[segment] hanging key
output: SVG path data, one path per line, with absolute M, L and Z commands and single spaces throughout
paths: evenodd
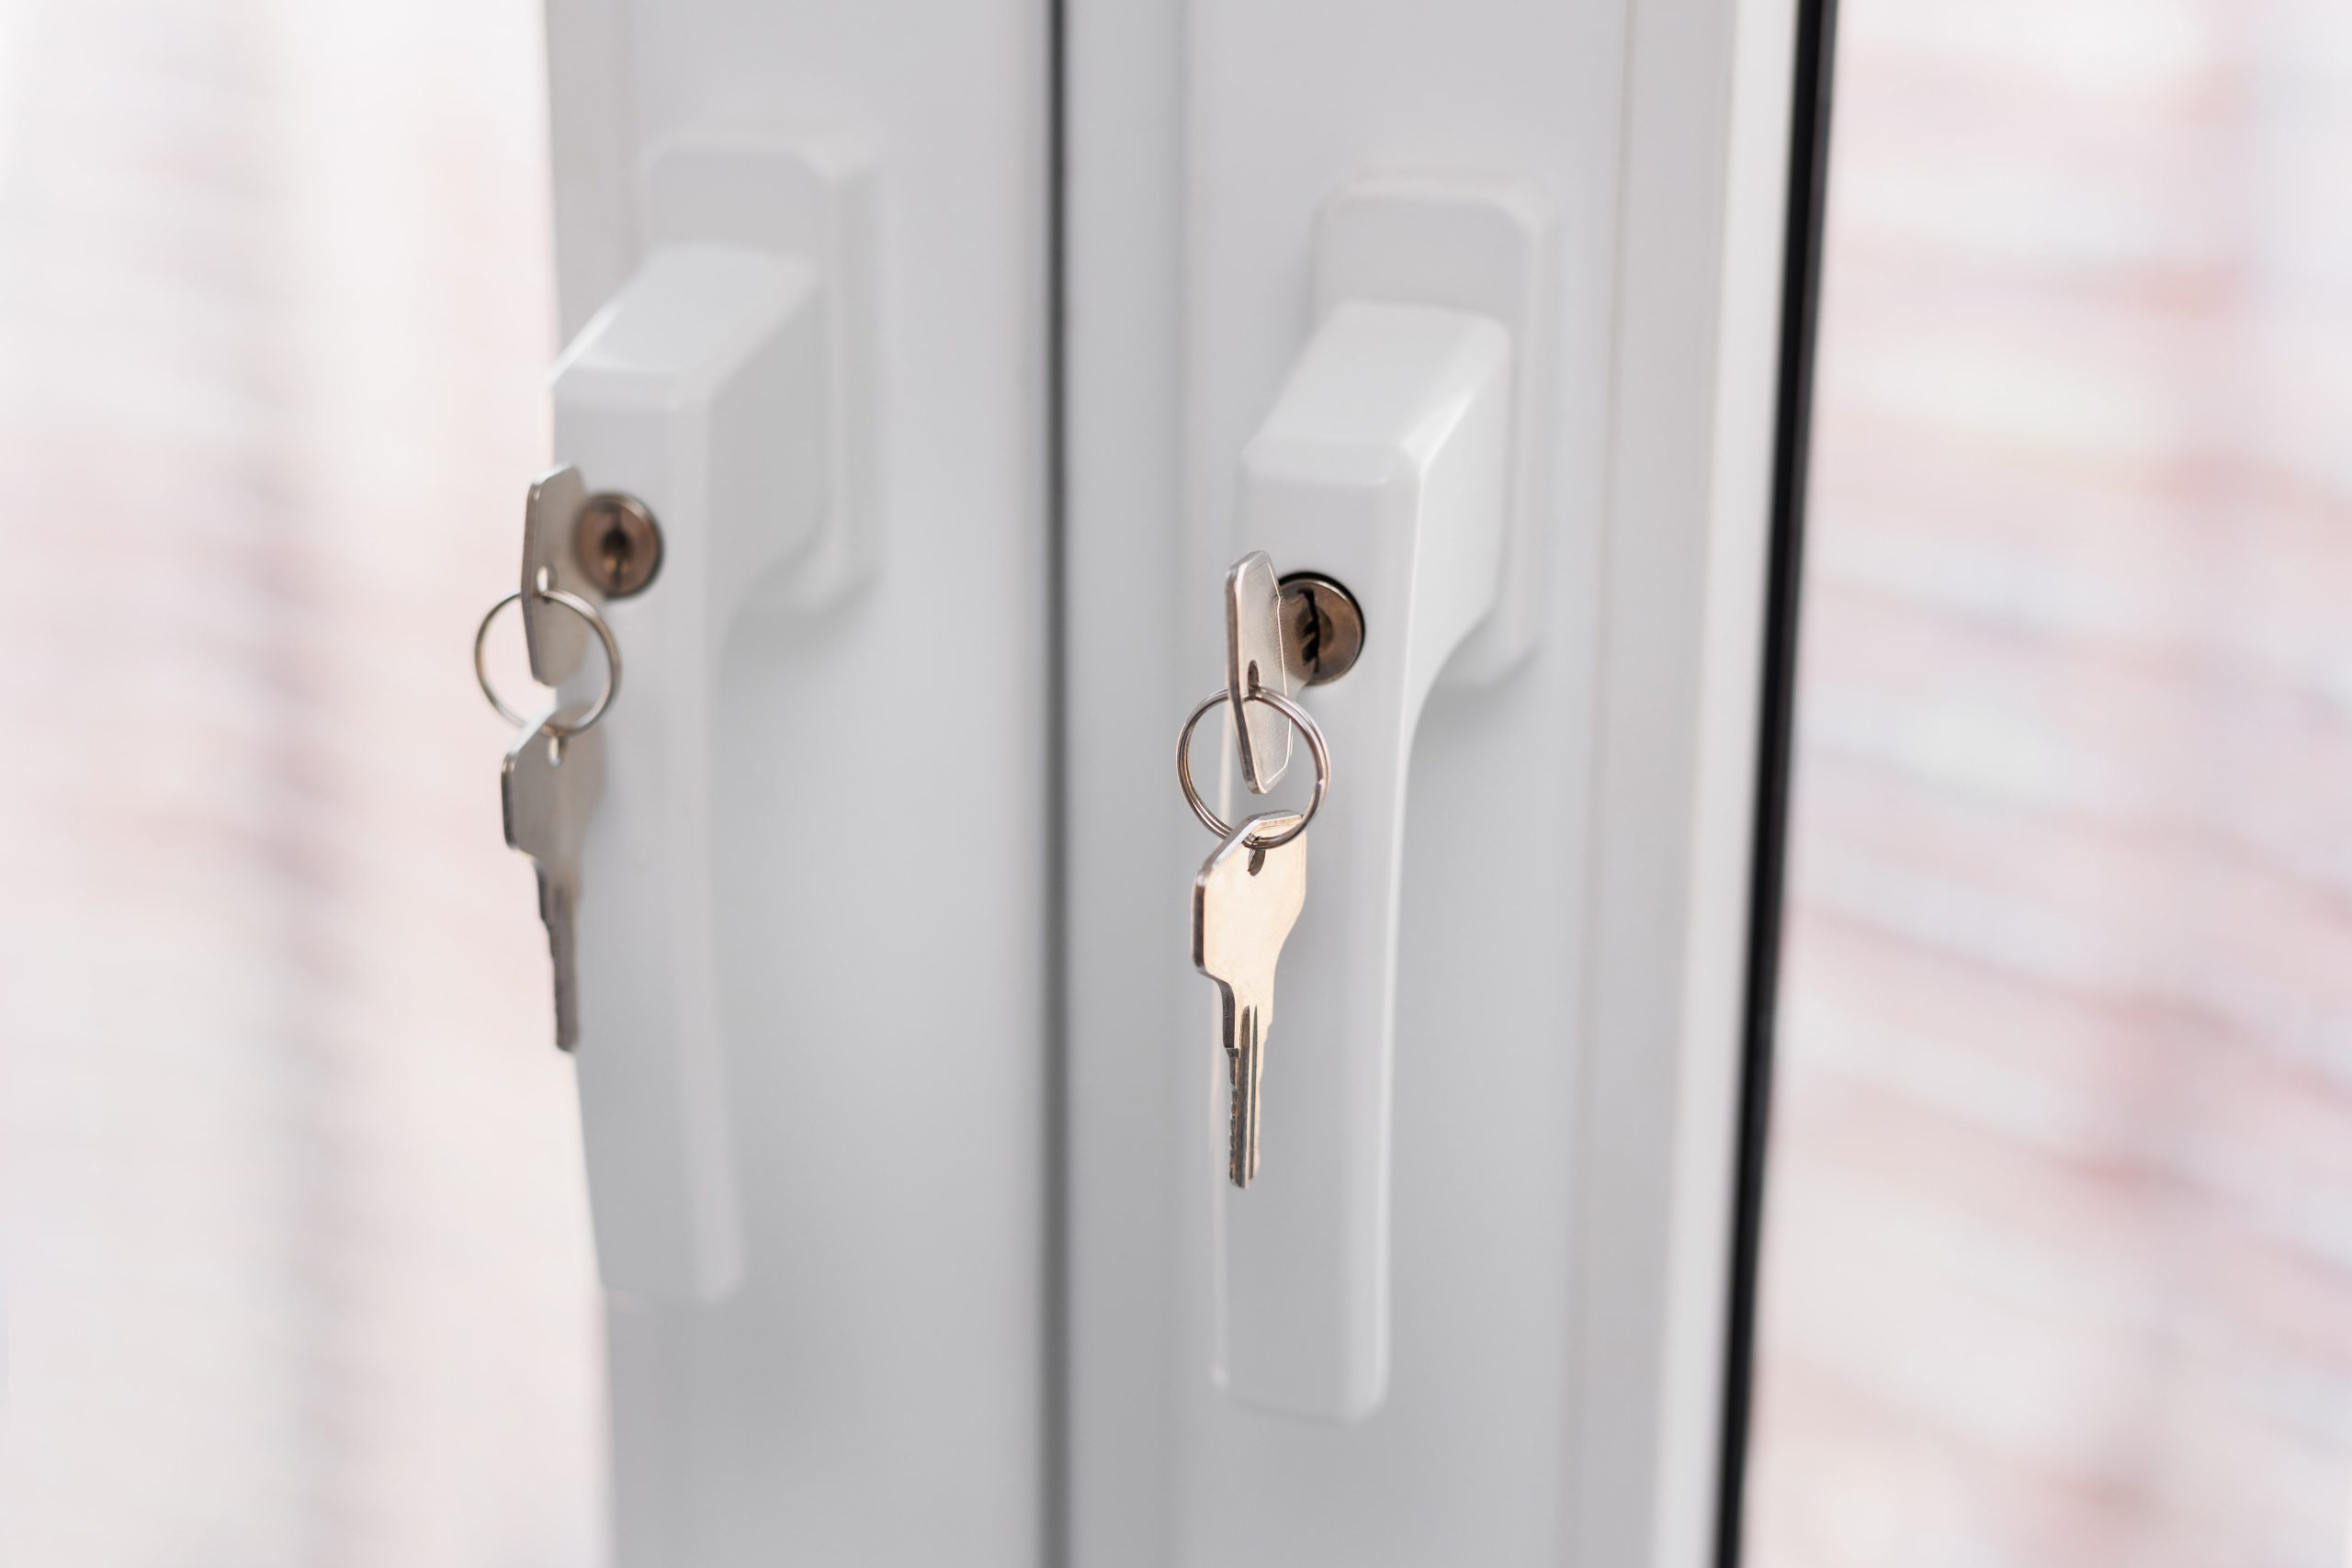
M 1260 1102 L 1266 1040 L 1271 1029 L 1275 970 L 1281 950 L 1304 905 L 1306 854 L 1304 834 L 1272 849 L 1252 848 L 1251 841 L 1281 834 L 1300 820 L 1295 813 L 1267 813 L 1244 821 L 1211 855 L 1196 877 L 1193 903 L 1193 946 L 1195 967 L 1218 985 L 1222 1004 L 1222 1035 L 1231 1078 L 1228 1177 L 1235 1187 L 1246 1187 L 1259 1169 Z
M 580 667 L 588 644 L 588 626 L 548 594 L 561 589 L 601 606 L 601 586 L 582 570 L 573 551 L 576 525 L 590 501 L 579 469 L 566 465 L 550 470 L 533 481 L 527 493 L 524 528 L 524 546 L 519 586 L 526 649 L 533 679 L 549 688 L 560 687 Z
M 1269 792 L 1287 770 L 1292 750 L 1291 728 L 1282 715 L 1270 705 L 1247 700 L 1252 692 L 1263 691 L 1286 699 L 1292 694 L 1291 672 L 1284 648 L 1282 589 L 1270 557 L 1261 550 L 1241 557 L 1228 571 L 1225 586 L 1227 685 L 1241 771 L 1247 786 L 1256 795 Z
M 506 755 L 502 773 L 502 798 L 506 842 L 534 861 L 541 917 L 547 928 L 552 964 L 556 1044 L 568 1052 L 577 1044 L 578 1018 L 574 920 L 580 888 L 580 857 L 586 824 L 601 795 L 605 777 L 601 733 L 590 729 L 568 734 L 551 705 L 520 736 Z

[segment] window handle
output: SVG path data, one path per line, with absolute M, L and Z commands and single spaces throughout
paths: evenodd
M 603 730 L 605 791 L 584 836 L 577 939 L 581 1029 L 576 1058 L 600 1273 L 610 1290 L 653 1298 L 714 1300 L 732 1290 L 745 1264 L 725 1081 L 729 1025 L 720 1004 L 715 874 L 728 850 L 716 837 L 712 789 L 723 730 L 750 717 L 724 709 L 731 660 L 796 657 L 792 639 L 759 638 L 754 651 L 730 651 L 730 631 L 755 607 L 806 616 L 840 599 L 874 564 L 872 422 L 865 395 L 872 369 L 870 182 L 857 159 L 823 145 L 727 134 L 680 141 L 656 154 L 646 170 L 642 264 L 563 353 L 553 378 L 555 453 L 596 489 L 636 496 L 659 522 L 660 568 L 640 592 L 606 600 L 603 610 L 628 660 L 627 693 Z
M 1344 675 L 1296 696 L 1321 725 L 1333 762 L 1332 786 L 1313 829 L 1307 904 L 1281 954 L 1281 1013 L 1266 1046 L 1261 1173 L 1245 1191 L 1218 1183 L 1216 1378 L 1232 1398 L 1287 1413 L 1344 1421 L 1371 1415 L 1386 1396 L 1389 1354 L 1390 1137 L 1399 919 L 1408 837 L 1448 853 L 1509 854 L 1508 824 L 1412 820 L 1406 801 L 1417 731 L 1435 689 L 1498 676 L 1529 651 L 1540 613 L 1529 556 L 1541 537 L 1544 367 L 1521 362 L 1522 345 L 1548 343 L 1550 230 L 1544 203 L 1517 186 L 1408 179 L 1359 185 L 1326 207 L 1317 234 L 1318 323 L 1240 461 L 1238 548 L 1265 550 L 1285 572 L 1310 571 L 1343 586 L 1362 610 L 1363 652 Z M 1405 1047 L 1475 1072 L 1477 1041 L 1445 1037 L 1442 1023 Z

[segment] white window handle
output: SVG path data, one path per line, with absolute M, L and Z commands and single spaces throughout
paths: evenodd
M 1278 1013 L 1266 1046 L 1261 1174 L 1246 1190 L 1218 1184 L 1216 1376 L 1228 1395 L 1291 1414 L 1350 1420 L 1372 1414 L 1386 1395 L 1389 1351 L 1390 1122 L 1401 875 L 1407 835 L 1438 834 L 1464 853 L 1509 853 L 1493 823 L 1410 821 L 1406 800 L 1417 728 L 1442 671 L 1491 675 L 1524 652 L 1537 620 L 1529 553 L 1539 520 L 1544 366 L 1516 363 L 1519 345 L 1550 342 L 1539 318 L 1548 300 L 1549 230 L 1543 205 L 1516 187 L 1390 180 L 1355 187 L 1326 209 L 1317 234 L 1319 322 L 1240 463 L 1238 547 L 1267 551 L 1283 571 L 1313 570 L 1353 595 L 1365 623 L 1363 653 L 1348 673 L 1299 697 L 1326 733 L 1334 781 L 1312 829 L 1306 907 L 1280 956 Z M 1410 1043 L 1472 1066 L 1477 1042 L 1440 1036 Z
M 555 452 L 594 489 L 624 491 L 646 503 L 662 530 L 662 564 L 644 592 L 604 606 L 627 660 L 626 692 L 603 728 L 605 787 L 585 837 L 577 931 L 581 1031 L 576 1061 L 600 1271 L 609 1289 L 645 1296 L 712 1300 L 731 1291 L 744 1265 L 725 1085 L 728 1021 L 720 1010 L 714 907 L 714 764 L 723 728 L 754 718 L 723 711 L 723 677 L 730 630 L 755 600 L 810 609 L 837 597 L 866 570 L 874 556 L 870 450 L 870 196 L 861 164 L 825 147 L 727 135 L 669 146 L 647 169 L 645 260 L 567 349 L 554 375 Z

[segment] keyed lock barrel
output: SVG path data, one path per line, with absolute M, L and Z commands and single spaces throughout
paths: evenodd
M 1365 628 L 1361 604 L 1341 583 L 1313 570 L 1290 573 L 1281 580 L 1281 606 L 1284 635 L 1284 655 L 1295 681 L 1308 687 L 1327 684 L 1348 673 L 1363 651 Z
M 573 553 L 583 572 L 596 583 L 607 598 L 623 599 L 649 588 L 660 570 L 663 548 L 661 529 L 650 508 L 632 495 L 606 491 L 589 497 L 579 514 L 573 535 Z

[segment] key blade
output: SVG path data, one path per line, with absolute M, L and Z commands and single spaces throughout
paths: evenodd
M 1290 673 L 1284 658 L 1280 585 L 1269 555 L 1255 550 L 1241 558 L 1229 571 L 1226 583 L 1227 640 L 1228 691 L 1239 761 L 1245 783 L 1253 793 L 1264 794 L 1274 786 L 1289 766 L 1294 740 L 1288 720 L 1268 705 L 1243 701 L 1252 685 L 1287 698 L 1291 694 Z
M 542 867 L 537 874 L 542 920 L 547 929 L 551 964 L 556 1044 L 568 1053 L 576 1048 L 579 1030 L 573 892 L 552 880 Z
M 1234 1043 L 1228 1047 L 1228 1067 L 1231 1082 L 1231 1106 L 1229 1115 L 1228 1179 L 1234 1187 L 1245 1190 L 1258 1172 L 1263 1055 L 1260 1021 L 1254 1009 L 1240 1009 L 1231 1032 Z

